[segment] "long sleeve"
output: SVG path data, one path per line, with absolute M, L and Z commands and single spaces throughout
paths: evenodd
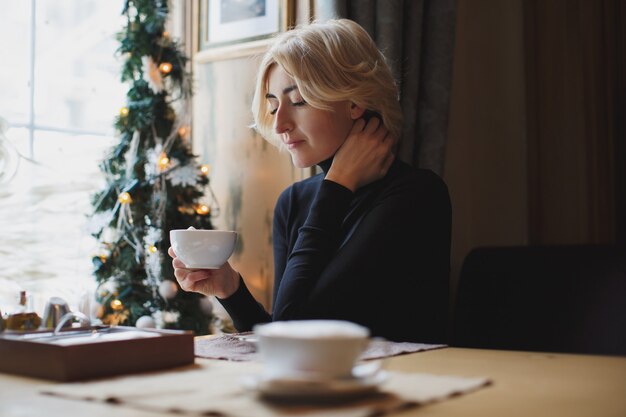
M 284 236 L 283 240 L 275 241 L 275 288 L 273 320 L 315 318 L 333 318 L 350 320 L 368 326 L 374 334 L 396 340 L 431 341 L 444 341 L 447 324 L 451 208 L 447 188 L 441 179 L 430 171 L 416 170 L 398 163 L 384 180 L 371 184 L 353 195 L 350 191 L 329 181 L 319 181 L 293 188 L 280 197 L 275 214 L 275 237 Z
M 240 276 L 240 284 L 238 289 L 234 294 L 227 298 L 218 300 L 229 314 L 236 329 L 240 331 L 250 331 L 255 324 L 271 321 L 271 316 L 265 310 L 261 304 L 257 302 Z
M 275 207 L 273 231 L 275 274 L 273 308 L 271 316 L 256 302 L 242 282 L 239 291 L 227 300 L 221 300 L 240 331 L 250 330 L 255 323 L 276 320 L 327 318 L 348 320 L 365 325 L 376 335 L 399 341 L 432 342 L 445 342 L 448 310 L 451 209 L 447 187 L 439 177 L 430 171 L 415 169 L 396 160 L 385 178 L 354 192 L 319 175 L 294 184 L 281 194 Z

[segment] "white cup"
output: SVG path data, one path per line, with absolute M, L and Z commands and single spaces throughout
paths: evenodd
M 233 253 L 237 236 L 235 231 L 189 229 L 176 229 L 170 231 L 170 239 L 171 245 L 178 258 L 184 263 L 187 268 L 208 269 L 217 269 L 223 265 Z
M 265 376 L 272 378 L 303 378 L 326 379 L 348 378 L 352 377 L 352 371 L 359 356 L 369 344 L 370 331 L 365 327 L 351 322 L 338 320 L 300 320 L 296 321 L 280 321 L 254 326 L 254 332 L 258 340 L 258 348 L 265 367 Z

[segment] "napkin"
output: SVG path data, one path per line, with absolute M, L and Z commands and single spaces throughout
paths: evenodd
M 158 413 L 170 413 L 178 415 L 240 417 L 312 417 L 333 415 L 339 417 L 378 417 L 465 394 L 489 385 L 490 379 L 482 377 L 466 377 L 417 373 L 390 372 L 378 392 L 344 402 L 326 403 L 293 403 L 267 400 L 245 386 L 242 382 L 245 377 L 259 374 L 262 370 L 261 363 L 249 362 L 210 361 L 199 359 L 195 365 L 168 371 L 127 376 L 87 382 L 49 385 L 41 388 L 42 393 L 72 400 L 93 401 L 112 404 L 116 406 Z
M 247 332 L 246 333 L 226 334 L 215 337 L 207 338 L 195 338 L 195 355 L 202 358 L 217 359 L 235 361 L 255 361 L 259 360 L 251 333 Z M 403 354 L 436 349 L 448 346 L 443 344 L 429 344 L 402 342 L 395 342 L 379 339 L 373 339 L 358 359 L 362 360 L 379 359 Z

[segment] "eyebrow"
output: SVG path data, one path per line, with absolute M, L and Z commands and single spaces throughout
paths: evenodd
M 297 85 L 294 85 L 287 87 L 284 89 L 283 88 L 282 94 L 285 95 L 298 88 Z M 270 93 L 265 94 L 265 98 L 276 98 L 276 96 Z

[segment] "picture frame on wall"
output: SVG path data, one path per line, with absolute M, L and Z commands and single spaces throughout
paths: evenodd
M 202 0 L 200 10 L 200 36 L 199 49 L 204 50 L 212 48 L 239 44 L 263 39 L 284 30 L 288 27 L 291 13 L 290 0 Z

